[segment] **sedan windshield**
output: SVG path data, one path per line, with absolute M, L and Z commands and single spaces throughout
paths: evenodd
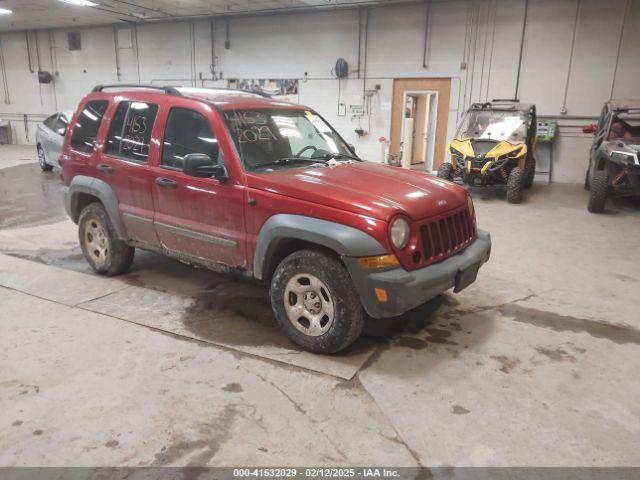
M 500 141 L 505 140 L 512 142 L 520 142 L 525 141 L 527 132 L 526 119 L 524 112 L 512 111 L 502 111 L 496 110 L 490 111 L 484 110 L 467 112 L 462 121 L 458 133 L 458 138 L 464 138 L 483 139 Z
M 245 169 L 249 171 L 268 171 L 279 169 L 306 167 L 316 165 L 321 166 L 331 160 L 347 160 L 353 157 L 353 153 L 341 137 L 318 115 L 312 111 L 289 108 L 282 109 L 237 109 L 222 112 L 240 155 Z

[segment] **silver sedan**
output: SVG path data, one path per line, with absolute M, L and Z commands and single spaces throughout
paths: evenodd
M 54 166 L 59 167 L 58 159 L 61 153 L 65 134 L 73 113 L 71 112 L 60 112 L 50 116 L 42 123 L 38 124 L 36 135 L 38 158 L 40 166 L 43 171 L 50 171 Z

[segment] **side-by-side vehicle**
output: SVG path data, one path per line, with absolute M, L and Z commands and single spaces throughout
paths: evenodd
M 494 100 L 490 102 L 473 104 L 465 114 L 462 119 L 455 137 L 447 146 L 447 150 L 451 157 L 451 161 L 443 163 L 438 170 L 438 176 L 450 180 L 458 179 L 467 184 L 479 186 L 506 184 L 508 203 L 521 203 L 524 189 L 532 187 L 535 174 L 535 159 L 534 155 L 537 119 L 535 105 L 522 103 L 518 100 Z

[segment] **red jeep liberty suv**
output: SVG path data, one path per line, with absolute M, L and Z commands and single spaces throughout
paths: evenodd
M 464 188 L 434 176 L 361 160 L 322 116 L 305 106 L 281 102 L 252 93 L 232 90 L 116 85 L 97 87 L 82 100 L 70 124 L 60 160 L 67 213 L 79 227 L 79 243 L 90 266 L 101 275 L 115 275 L 125 272 L 132 263 L 135 248 L 157 251 L 188 263 L 216 270 L 237 272 L 269 283 L 271 304 L 278 324 L 297 345 L 318 353 L 339 352 L 358 338 L 367 315 L 376 319 L 399 316 L 449 289 L 459 292 L 475 280 L 479 267 L 490 258 L 490 234 L 477 230 L 473 202 Z

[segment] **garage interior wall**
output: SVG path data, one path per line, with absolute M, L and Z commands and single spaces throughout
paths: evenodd
M 11 121 L 14 143 L 34 143 L 36 123 L 57 110 L 73 110 L 82 96 L 97 84 L 118 82 L 192 86 L 223 86 L 228 78 L 298 78 L 300 82 L 299 101 L 318 110 L 354 145 L 361 156 L 381 162 L 385 150 L 378 137 L 390 138 L 393 78 L 451 78 L 447 139 L 454 134 L 457 121 L 470 103 L 495 98 L 518 98 L 537 104 L 539 116 L 559 120 L 561 133 L 554 147 L 554 182 L 579 182 L 583 180 L 591 137 L 581 133 L 581 127 L 598 115 L 606 99 L 639 97 L 640 65 L 640 0 L 437 0 L 426 2 L 343 10 L 321 10 L 317 12 L 130 25 L 27 32 L 5 32 L 0 34 L 0 64 L 2 80 L 0 118 Z M 338 81 L 333 74 L 333 67 L 340 56 L 349 62 L 349 78 Z M 67 42 L 67 31 L 81 31 L 82 50 L 70 52 Z M 38 69 L 54 72 L 54 84 L 41 85 L 36 78 Z M 368 105 L 362 117 L 350 117 L 349 105 Z M 347 114 L 339 117 L 338 103 L 346 104 Z M 354 131 L 360 128 L 369 133 L 360 138 Z M 364 91 L 370 91 L 370 100 L 363 103 Z

